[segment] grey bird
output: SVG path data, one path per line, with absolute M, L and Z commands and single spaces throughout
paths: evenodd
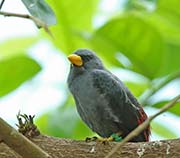
M 148 118 L 146 114 L 136 99 L 128 89 L 122 82 L 122 81 L 105 68 L 101 60 L 95 53 L 90 50 L 86 49 L 78 49 L 72 54 L 67 57 L 71 63 L 70 70 L 68 78 L 68 85 L 69 89 L 73 96 L 75 101 L 77 110 L 80 116 L 90 129 L 95 132 L 100 136 L 104 138 L 112 137 L 112 134 L 117 134 L 123 138 L 129 134 L 129 133 Z M 130 141 L 138 142 L 145 141 L 149 141 L 150 129 L 148 126 L 144 131 Z

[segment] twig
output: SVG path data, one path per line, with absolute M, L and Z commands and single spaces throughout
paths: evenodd
M 114 155 L 116 151 L 120 150 L 121 147 L 127 142 L 133 138 L 138 135 L 149 125 L 151 121 L 159 115 L 166 111 L 170 108 L 175 105 L 176 102 L 180 99 L 180 95 L 178 95 L 178 96 L 174 98 L 171 102 L 168 103 L 160 109 L 160 111 L 151 116 L 143 123 L 136 128 L 130 133 L 119 143 L 113 148 L 105 158 L 109 158 L 113 156 L 113 153 Z
M 52 38 L 53 36 L 48 27 L 43 21 L 38 18 L 37 18 L 33 16 L 31 16 L 27 14 L 12 13 L 8 12 L 0 11 L 0 15 L 9 16 L 17 17 L 22 18 L 29 19 L 33 21 L 37 26 L 38 28 L 42 28 L 40 27 L 44 28 L 45 32 L 46 31 Z
M 1 10 L 3 5 L 5 1 L 6 0 L 2 0 L 0 4 L 0 10 Z
M 20 133 L 18 132 L 12 127 L 8 124 L 1 118 L 0 119 L 0 136 L 4 143 L 14 150 L 20 155 L 24 158 L 51 158 L 48 154 L 39 147 L 29 140 L 24 136 Z
M 40 134 L 40 132 L 36 125 L 34 123 L 34 119 L 35 115 L 32 116 L 32 115 L 21 114 L 20 111 L 19 111 L 17 115 L 18 124 L 15 125 L 18 127 L 18 132 L 19 132 L 28 138 L 33 138 L 31 137 L 39 136 Z

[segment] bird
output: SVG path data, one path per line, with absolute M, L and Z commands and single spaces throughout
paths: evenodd
M 67 80 L 68 87 L 75 101 L 76 108 L 82 120 L 93 132 L 97 133 L 100 137 L 105 138 L 112 138 L 113 135 L 118 136 L 123 139 L 125 137 L 133 130 L 147 119 L 147 115 L 137 100 L 130 91 L 121 80 L 108 70 L 106 69 L 101 60 L 92 50 L 86 49 L 78 49 L 71 54 L 67 57 L 70 62 L 70 69 L 69 74 Z M 150 127 L 145 128 L 139 135 L 130 140 L 132 142 L 144 142 L 149 141 L 150 133 Z

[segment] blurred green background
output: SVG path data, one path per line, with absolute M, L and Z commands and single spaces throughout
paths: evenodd
M 36 92 L 36 88 L 43 81 L 39 80 L 35 84 L 31 84 L 35 78 L 43 72 L 44 66 L 38 54 L 43 54 L 44 49 L 35 49 L 42 41 L 46 41 L 40 47 L 46 47 L 47 42 L 52 48 L 47 51 L 55 57 L 51 61 L 51 65 L 56 58 L 61 58 L 62 62 L 50 69 L 62 75 L 63 81 L 49 86 L 54 86 L 59 90 L 56 94 L 47 92 L 47 96 L 41 99 L 45 101 L 51 95 L 61 95 L 55 107 L 53 102 L 49 102 L 49 110 L 43 110 L 36 116 L 36 123 L 42 133 L 65 138 L 83 139 L 88 136 L 94 135 L 81 120 L 76 111 L 73 99 L 68 90 L 65 80 L 68 74 L 69 64 L 66 59 L 66 56 L 79 48 L 88 48 L 93 50 L 100 56 L 107 68 L 117 75 L 129 88 L 142 104 L 149 115 L 151 115 L 174 97 L 180 93 L 180 9 L 180 0 L 96 0 L 81 0 L 77 1 L 71 0 L 48 0 L 46 1 L 53 10 L 57 19 L 57 24 L 50 27 L 53 37 L 52 39 L 48 34 L 41 30 L 34 36 L 22 37 L 17 37 L 0 42 L 0 101 L 15 93 L 26 84 L 32 88 L 32 92 Z M 177 123 L 180 119 L 180 101 L 159 119 L 153 121 L 151 125 L 154 137 L 151 139 L 166 138 L 175 138 L 180 136 Z M 16 111 L 25 109 L 26 101 L 24 100 L 24 104 L 17 108 Z M 29 110 L 31 107 L 35 111 L 39 101 L 34 104 L 28 106 Z M 50 74 L 52 78 L 57 78 L 56 74 Z M 34 49 L 36 54 L 28 53 Z M 172 128 L 173 123 L 177 128 Z M 3 114 L 3 108 L 1 105 L 1 111 Z M 11 113 L 12 116 L 18 113 Z M 47 57 L 46 62 L 50 61 Z M 49 83 L 45 82 L 46 86 Z

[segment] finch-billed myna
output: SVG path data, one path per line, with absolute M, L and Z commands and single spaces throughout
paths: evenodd
M 77 110 L 80 116 L 90 129 L 95 132 L 103 138 L 107 138 L 112 136 L 117 133 L 122 139 L 130 133 L 130 132 L 147 119 L 147 115 L 146 114 L 136 99 L 130 91 L 122 82 L 122 81 L 105 68 L 101 60 L 95 53 L 90 50 L 84 49 L 78 49 L 72 54 L 68 56 L 69 61 L 71 62 L 70 71 L 68 78 L 68 86 L 74 98 L 76 104 Z M 150 129 L 148 126 L 146 129 L 137 136 L 130 141 L 136 142 L 149 141 Z

